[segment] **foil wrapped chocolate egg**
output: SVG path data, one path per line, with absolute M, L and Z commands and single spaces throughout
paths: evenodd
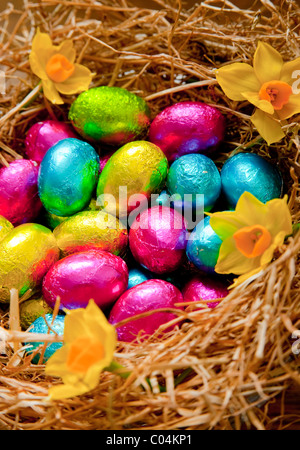
M 124 144 L 137 139 L 142 139 L 146 137 L 150 123 L 150 110 L 146 102 L 140 97 L 132 93 L 125 89 L 118 87 L 100 86 L 88 90 L 80 94 L 71 106 L 69 113 L 69 117 L 76 131 L 88 141 L 94 141 L 116 146 L 124 145 Z
M 103 169 L 108 161 L 115 151 L 114 149 L 113 151 L 107 152 L 103 154 L 100 155 L 100 171 L 102 172 Z
M 133 268 L 129 270 L 128 289 L 129 289 L 143 282 L 153 278 L 153 274 L 150 272 L 142 268 Z
M 219 280 L 212 277 L 205 276 L 195 275 L 185 284 L 182 290 L 183 298 L 183 302 L 203 302 L 203 304 L 210 308 L 214 308 L 220 303 L 223 298 L 227 296 L 229 292 L 228 287 L 224 282 Z
M 187 242 L 186 253 L 188 258 L 197 268 L 206 273 L 211 274 L 215 273 L 214 269 L 218 259 L 220 247 L 222 243 L 222 241 L 214 231 L 210 225 L 210 217 L 206 217 L 201 221 L 199 222 L 191 233 Z
M 168 192 L 172 196 L 176 194 L 180 196 L 183 210 L 187 212 L 200 210 L 199 211 L 203 212 L 203 207 L 206 212 L 211 210 L 220 196 L 221 188 L 221 180 L 219 172 L 214 162 L 206 156 L 201 154 L 189 154 L 179 158 L 171 164 L 167 177 L 166 185 Z
M 228 204 L 228 207 L 234 209 L 241 195 L 246 191 L 250 192 L 259 200 L 264 203 L 272 199 L 281 197 L 283 188 L 283 180 L 281 175 L 277 168 L 261 156 L 253 153 L 238 153 L 228 159 L 224 164 L 221 171 L 222 192 Z
M 215 151 L 224 138 L 225 128 L 225 121 L 223 116 L 216 108 L 201 102 L 194 102 L 188 101 L 174 104 L 166 108 L 157 115 L 152 122 L 149 131 L 149 140 L 159 146 L 166 155 L 170 162 L 184 155 L 191 153 L 201 153 L 207 155 Z
M 124 218 L 138 206 L 137 204 L 146 205 L 152 194 L 159 193 L 163 188 L 167 174 L 168 168 L 168 162 L 163 152 L 155 145 L 146 141 L 134 141 L 123 146 L 111 156 L 100 175 L 97 188 L 97 195 L 98 201 L 102 198 L 105 205 L 105 210 L 114 215 Z
M 130 249 L 135 260 L 144 267 L 154 273 L 158 274 L 162 274 L 174 271 L 180 266 L 184 259 L 187 240 L 187 232 L 185 222 L 183 216 L 177 211 L 165 206 L 153 206 L 153 207 L 143 211 L 137 217 L 131 227 L 129 234 L 129 239 Z
M 53 232 L 63 257 L 73 253 L 87 250 L 93 248 L 108 251 L 116 255 L 124 256 L 126 252 L 128 241 L 128 235 L 127 228 L 115 217 L 103 211 L 89 211 L 83 211 L 74 215 L 62 222 L 59 226 L 55 228 Z
M 52 313 L 47 313 L 45 317 L 41 316 L 34 321 L 28 331 L 32 333 L 45 334 L 51 334 L 51 335 L 55 333 L 60 336 L 63 336 L 64 332 L 65 314 L 59 314 L 54 317 Z M 30 342 L 25 344 L 30 345 L 26 350 L 28 354 L 35 352 L 39 347 L 40 351 L 32 358 L 32 363 L 36 364 L 40 363 L 41 353 L 43 350 L 43 346 L 46 342 Z M 61 342 L 55 342 L 47 344 L 42 360 L 43 365 L 58 349 L 62 347 L 63 343 Z
M 41 210 L 42 206 L 38 193 L 38 164 L 33 161 L 23 159 L 19 159 L 10 163 L 8 167 L 4 167 L 0 169 L 0 214 L 8 220 L 15 226 L 35 220 Z
M 48 150 L 54 145 L 58 142 L 63 139 L 70 138 L 78 138 L 71 126 L 63 122 L 58 121 L 54 120 L 44 120 L 46 121 L 41 121 L 33 125 L 29 130 L 26 136 L 25 143 L 25 151 L 29 159 L 40 163 Z
M 30 325 L 38 318 L 45 314 L 50 314 L 54 311 L 47 304 L 43 298 L 36 298 L 23 301 L 20 305 L 19 309 L 20 317 L 20 325 L 23 330 L 27 330 Z
M 60 141 L 48 150 L 40 165 L 38 180 L 38 189 L 40 198 L 46 210 L 58 216 L 70 216 L 84 209 L 89 203 L 91 199 L 97 183 L 99 175 L 99 157 L 95 150 L 90 144 L 74 138 L 69 138 Z
M 0 301 L 4 302 L 8 302 L 10 298 L 10 289 L 14 288 L 18 290 L 20 296 L 24 295 L 29 289 L 34 289 L 41 286 L 43 278 L 52 265 L 59 259 L 59 249 L 57 245 L 56 240 L 51 230 L 41 225 L 31 223 L 20 225 L 13 229 L 0 243 Z
M 53 308 L 57 297 L 60 296 L 60 308 L 74 309 L 86 307 L 90 299 L 93 299 L 98 306 L 103 310 L 112 305 L 127 288 L 128 284 L 128 269 L 126 263 L 120 257 L 105 251 L 92 249 L 87 251 L 72 254 L 58 261 L 47 273 L 43 281 L 43 296 L 49 306 Z
M 157 279 L 152 279 L 137 285 L 128 290 L 117 300 L 112 309 L 109 316 L 109 322 L 114 325 L 121 321 L 134 316 L 161 308 L 183 309 L 175 305 L 182 302 L 182 295 L 178 288 L 166 281 Z M 156 312 L 141 318 L 130 321 L 123 325 L 116 328 L 119 341 L 132 342 L 138 334 L 143 339 L 150 336 L 162 325 L 178 317 L 174 313 L 166 311 L 167 312 Z M 173 328 L 171 326 L 163 331 L 169 331 Z
M 1 216 L 0 217 L 0 243 L 4 238 L 4 237 L 12 231 L 14 227 L 11 222 L 8 221 L 5 217 Z

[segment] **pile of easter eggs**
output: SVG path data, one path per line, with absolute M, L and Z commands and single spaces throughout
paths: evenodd
M 177 317 L 176 312 L 193 303 L 201 307 L 215 308 L 228 293 L 229 280 L 217 275 L 214 270 L 218 257 L 221 240 L 213 231 L 204 212 L 234 209 L 241 194 L 247 190 L 264 202 L 282 195 L 283 183 L 278 169 L 257 154 L 240 152 L 229 158 L 220 169 L 214 162 L 225 136 L 225 119 L 218 109 L 200 102 L 180 102 L 169 106 L 152 119 L 150 109 L 143 99 L 123 88 L 102 86 L 89 89 L 78 96 L 69 108 L 69 123 L 47 120 L 33 124 L 28 131 L 25 142 L 26 158 L 16 160 L 0 170 L 0 303 L 9 303 L 11 288 L 18 289 L 20 298 L 26 294 L 28 299 L 19 303 L 22 328 L 44 333 L 49 330 L 44 318 L 51 322 L 53 309 L 59 297 L 60 311 L 51 325 L 63 334 L 64 309 L 84 308 L 92 298 L 116 327 L 120 341 L 131 341 L 151 335 L 162 325 Z M 119 321 L 158 309 L 156 312 L 118 326 Z

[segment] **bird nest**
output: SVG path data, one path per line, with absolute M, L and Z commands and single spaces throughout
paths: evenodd
M 44 429 L 161 430 L 239 429 L 244 428 L 270 429 L 283 427 L 285 416 L 289 423 L 299 420 L 299 415 L 289 416 L 285 408 L 283 393 L 300 382 L 300 361 L 293 345 L 300 334 L 300 270 L 300 235 L 298 231 L 277 251 L 268 267 L 231 292 L 215 309 L 189 307 L 178 315 L 176 327 L 162 338 L 155 334 L 145 342 L 118 343 L 114 358 L 132 374 L 125 380 L 114 373 L 102 372 L 97 388 L 88 393 L 74 398 L 50 402 L 47 397 L 49 387 L 60 383 L 59 379 L 45 375 L 44 364 L 34 364 L 23 349 L 29 333 L 20 330 L 17 321 L 16 303 L 1 306 L 0 405 L 0 428 L 32 430 Z M 219 168 L 228 157 L 237 151 L 255 152 L 274 163 L 281 170 L 294 225 L 299 222 L 299 185 L 300 165 L 299 116 L 294 116 L 285 127 L 286 137 L 278 143 L 269 146 L 259 136 L 249 119 L 253 108 L 246 103 L 232 101 L 225 96 L 215 79 L 215 69 L 227 62 L 246 62 L 250 64 L 259 39 L 278 49 L 286 61 L 299 56 L 299 9 L 295 1 L 274 2 L 262 0 L 251 9 L 240 9 L 227 1 L 207 0 L 188 9 L 173 1 L 155 0 L 156 9 L 137 7 L 125 0 L 71 0 L 49 0 L 32 2 L 25 0 L 20 10 L 9 4 L 0 15 L 0 68 L 5 71 L 5 91 L 0 98 L 0 157 L 2 166 L 24 156 L 24 138 L 29 127 L 40 120 L 49 119 L 67 121 L 69 106 L 75 98 L 67 97 L 63 105 L 52 105 L 35 87 L 38 81 L 30 70 L 28 57 L 37 27 L 49 34 L 55 44 L 68 37 L 73 40 L 77 53 L 77 60 L 96 73 L 91 86 L 120 86 L 144 98 L 148 103 L 153 117 L 165 107 L 180 101 L 201 101 L 215 106 L 225 115 L 227 124 L 225 140 L 214 159 Z M 278 396 L 283 401 L 277 416 L 269 416 L 270 406 Z

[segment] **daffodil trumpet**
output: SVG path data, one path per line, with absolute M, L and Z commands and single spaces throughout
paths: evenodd
M 242 101 L 246 100 L 256 107 L 254 114 L 250 117 L 252 122 L 261 136 L 269 145 L 282 139 L 285 135 L 282 127 L 286 124 L 286 120 L 296 114 L 300 113 L 300 93 L 292 89 L 295 82 L 294 74 L 300 66 L 300 56 L 291 62 L 284 62 L 280 53 L 267 43 L 259 41 L 253 60 L 253 67 L 246 63 L 235 63 L 224 66 L 216 70 L 216 79 L 219 84 L 228 98 L 237 101 Z

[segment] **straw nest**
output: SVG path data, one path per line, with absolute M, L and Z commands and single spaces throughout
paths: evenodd
M 177 316 L 178 327 L 161 341 L 155 336 L 145 343 L 118 344 L 114 358 L 133 373 L 126 381 L 116 374 L 103 372 L 97 388 L 85 395 L 51 403 L 45 401 L 49 387 L 61 381 L 44 375 L 44 365 L 34 365 L 22 350 L 29 333 L 18 330 L 16 302 L 7 308 L 1 306 L 0 405 L 0 428 L 33 430 L 42 429 L 100 429 L 104 430 L 139 429 L 199 429 L 282 428 L 300 419 L 299 413 L 289 416 L 285 408 L 283 394 L 293 383 L 300 387 L 300 361 L 292 345 L 300 335 L 299 268 L 300 232 L 280 248 L 268 268 L 240 287 L 234 289 L 215 310 L 189 308 Z M 38 81 L 31 73 L 28 60 L 32 40 L 37 26 L 49 33 L 56 44 L 66 38 L 73 38 L 79 60 L 97 73 L 92 86 L 104 85 L 124 87 L 147 100 L 154 116 L 165 107 L 178 101 L 191 100 L 203 101 L 217 106 L 227 119 L 227 130 L 225 142 L 215 159 L 219 166 L 234 151 L 252 151 L 269 159 L 282 171 L 294 223 L 299 222 L 299 186 L 300 164 L 299 117 L 294 116 L 286 127 L 287 137 L 276 145 L 268 146 L 258 136 L 249 119 L 252 109 L 246 104 L 229 101 L 215 82 L 214 69 L 227 61 L 251 62 L 259 38 L 278 49 L 286 61 L 299 56 L 299 10 L 295 1 L 259 1 L 253 9 L 241 10 L 228 1 L 207 0 L 189 10 L 172 1 L 156 0 L 157 9 L 137 8 L 125 0 L 68 0 L 49 0 L 32 2 L 25 0 L 19 11 L 9 4 L 0 16 L 0 66 L 6 73 L 6 91 L 0 102 L 1 149 L 0 158 L 3 165 L 16 158 L 22 158 L 26 131 L 36 121 L 48 118 L 67 120 L 68 109 L 74 98 L 67 98 L 64 106 L 53 106 L 40 93 L 35 97 L 32 92 Z M 276 416 L 270 417 L 268 411 L 275 397 L 282 398 L 282 407 Z M 145 381 L 147 376 L 152 381 L 153 391 Z M 158 384 L 165 387 L 164 393 L 159 391 Z

